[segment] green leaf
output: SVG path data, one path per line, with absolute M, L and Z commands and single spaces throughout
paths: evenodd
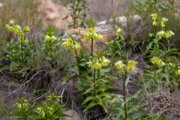
M 99 104 L 96 104 L 98 103 L 93 102 L 91 103 L 86 107 L 84 111 L 86 111 L 91 108 Z
M 4 66 L 0 68 L 0 72 L 4 71 L 5 70 L 9 70 L 11 68 L 8 66 Z
M 82 104 L 85 104 L 91 100 L 95 99 L 95 97 L 94 96 L 90 96 L 88 97 L 84 100 Z

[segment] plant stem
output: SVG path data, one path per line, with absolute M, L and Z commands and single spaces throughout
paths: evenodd
M 94 41 L 92 37 L 91 42 L 91 58 L 93 55 L 94 50 L 93 47 L 94 49 L 93 43 Z
M 76 59 L 78 70 L 79 75 L 78 75 L 80 79 L 81 81 L 82 79 L 80 69 L 79 65 L 79 61 L 77 53 L 77 50 L 74 50 L 75 52 Z
M 125 85 L 127 77 L 127 72 L 125 72 L 125 76 L 123 82 L 123 93 L 124 107 L 124 112 L 125 120 L 127 120 L 128 117 L 127 112 L 126 98 L 126 85 Z
M 94 96 L 96 96 L 96 70 L 94 68 L 93 78 L 94 90 Z

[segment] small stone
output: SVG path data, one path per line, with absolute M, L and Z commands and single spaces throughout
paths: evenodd
M 74 110 L 68 110 L 63 113 L 67 115 L 70 117 L 65 117 L 58 119 L 61 120 L 83 120 L 79 117 L 81 116 Z

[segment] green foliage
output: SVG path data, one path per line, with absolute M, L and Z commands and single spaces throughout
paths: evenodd
M 56 63 L 55 59 L 57 58 L 58 54 L 59 54 L 57 50 L 60 46 L 60 42 L 59 42 L 57 37 L 54 36 L 54 32 L 51 31 L 50 33 L 49 31 L 45 37 L 45 39 L 42 45 L 42 49 L 45 55 L 45 59 L 50 62 L 52 67 L 54 68 L 56 64 L 55 61 Z
M 86 26 L 85 23 L 87 15 L 87 13 L 88 7 L 87 9 L 87 4 L 86 0 L 71 0 L 69 1 L 70 11 L 70 16 L 72 17 L 73 23 L 72 23 L 68 26 L 75 28 L 79 27 L 83 27 Z M 65 20 L 67 17 L 69 16 L 65 17 Z
M 16 102 L 16 107 L 19 109 L 14 110 L 12 116 L 14 116 L 19 117 L 16 120 L 47 120 L 59 120 L 60 117 L 62 117 L 66 116 L 63 112 L 65 109 L 64 105 L 60 102 L 61 96 L 58 96 L 54 94 L 53 94 L 49 96 L 47 101 L 36 107 L 31 103 L 24 99 L 19 99 L 17 103 Z
M 16 106 L 18 109 L 13 112 L 14 117 L 15 116 L 17 116 L 19 117 L 15 120 L 28 120 L 32 119 L 31 114 L 32 116 L 32 110 L 34 105 L 28 102 L 26 101 L 28 100 L 23 99 L 19 99 L 17 103 L 16 102 Z
M 135 0 L 134 5 L 134 9 L 135 7 L 136 12 L 146 14 L 151 13 L 149 14 L 156 13 L 160 13 L 164 14 L 162 13 L 168 13 L 166 12 L 170 13 L 175 12 L 175 10 L 173 6 L 171 5 L 174 5 L 175 1 L 171 3 L 170 4 L 169 0 Z
M 142 91 L 140 92 L 139 92 L 134 95 L 127 97 L 127 101 L 126 102 L 127 106 L 125 107 L 127 107 L 128 119 L 126 120 L 135 120 L 142 119 L 147 117 L 147 113 L 145 113 L 144 108 L 140 106 L 142 105 L 139 104 L 138 98 L 139 100 L 139 95 L 140 95 Z M 113 113 L 114 114 L 116 114 L 116 118 L 115 120 L 125 119 L 124 112 L 124 103 L 125 105 L 123 98 L 123 96 L 122 95 L 118 95 L 115 97 L 119 98 L 119 101 L 115 102 L 111 105 L 112 109 L 110 111 L 107 116 L 108 116 Z
M 96 77 L 93 81 L 93 76 L 86 79 L 90 79 L 87 81 L 91 81 L 89 83 L 89 88 L 83 93 L 84 97 L 85 95 L 86 97 L 82 104 L 87 104 L 86 109 L 85 107 L 85 111 L 86 111 L 95 107 L 96 106 L 100 106 L 105 110 L 103 111 L 108 112 L 107 108 L 107 104 L 108 104 L 114 99 L 114 95 L 108 92 L 110 90 L 115 89 L 112 86 L 112 82 L 111 80 L 115 78 L 112 76 L 110 76 L 106 73 L 108 73 L 110 69 L 102 69 L 98 71 L 96 71 L 94 70 L 95 73 L 93 74 L 96 74 L 97 78 Z M 100 77 L 99 75 L 97 74 L 100 74 Z M 97 77 L 99 76 L 99 78 Z
M 4 52 L 6 54 L 3 58 L 6 60 L 10 61 L 10 65 L 9 69 L 12 70 L 16 70 L 18 71 L 25 67 L 28 63 L 28 60 L 31 59 L 34 54 L 34 52 L 32 48 L 32 44 L 29 41 L 27 35 L 30 31 L 30 28 L 27 26 L 23 28 L 20 28 L 22 27 L 18 25 L 14 25 L 14 21 L 12 20 L 8 23 L 10 24 L 6 24 L 6 28 L 9 30 L 10 34 L 12 34 L 16 35 L 16 38 L 11 40 L 9 40 L 11 41 L 6 43 L 5 47 L 2 52 Z

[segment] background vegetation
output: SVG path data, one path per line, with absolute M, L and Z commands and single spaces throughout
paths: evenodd
M 172 0 L 129 0 L 125 1 L 113 0 L 53 0 L 56 4 L 65 6 L 69 9 L 69 13 L 64 19 L 65 22 L 69 16 L 73 19 L 69 24 L 69 29 L 73 30 L 80 27 L 86 31 L 83 35 L 79 34 L 74 35 L 52 25 L 45 27 L 43 23 L 45 15 L 39 11 L 40 0 L 2 0 L 3 5 L 0 9 L 0 40 L 1 46 L 0 55 L 0 93 L 2 96 L 0 99 L 0 119 L 7 120 L 11 119 L 34 120 L 57 120 L 61 118 L 72 116 L 65 113 L 70 109 L 77 111 L 78 115 L 84 120 L 122 120 L 177 120 L 180 116 L 179 112 L 180 100 L 180 57 L 179 53 L 180 49 L 180 27 L 179 25 L 180 21 L 178 1 Z M 104 39 L 103 35 L 97 32 L 97 23 L 102 20 L 107 20 L 114 30 L 111 33 L 113 37 L 105 42 L 107 48 L 103 50 L 95 44 Z M 120 16 L 124 16 L 127 20 L 127 24 L 126 29 L 115 20 Z M 132 15 L 139 15 L 141 20 L 137 27 L 133 19 Z M 87 43 L 89 48 L 84 47 L 82 43 Z

